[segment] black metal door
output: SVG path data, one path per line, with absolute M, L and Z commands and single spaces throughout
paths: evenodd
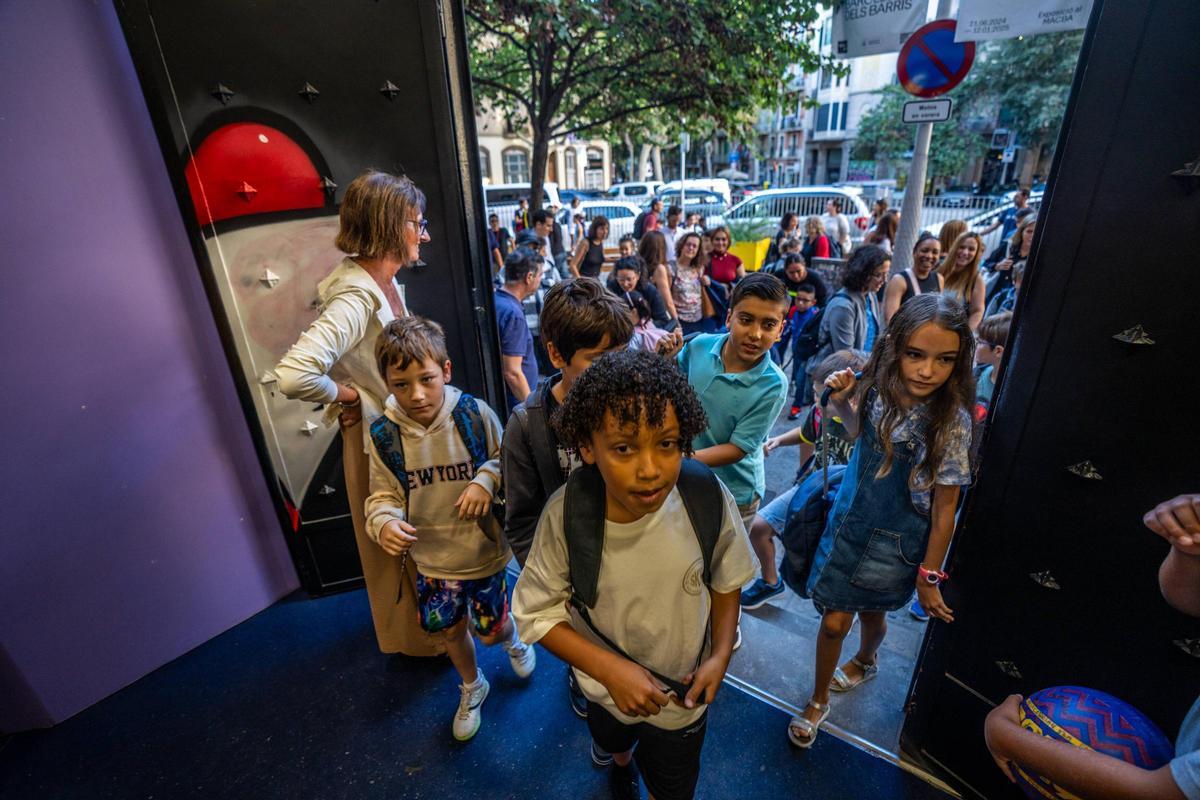
M 220 0 L 198 3 L 115 0 L 198 261 L 179 269 L 200 269 L 289 548 L 305 589 L 315 593 L 357 586 L 361 575 L 342 479 L 339 436 L 321 425 L 322 408 L 284 399 L 277 391 L 270 369 L 315 315 L 316 282 L 341 259 L 331 245 L 343 187 L 368 166 L 408 174 L 427 195 L 432 242 L 421 249 L 424 264 L 401 275 L 409 308 L 444 324 L 458 384 L 499 406 L 501 393 L 482 215 L 482 199 L 461 7 L 457 2 L 299 0 L 283 4 Z
M 1008 695 L 1069 683 L 1109 691 L 1143 710 L 1172 736 L 1200 688 L 1200 622 L 1168 609 L 1157 588 L 1156 571 L 1167 545 L 1142 527 L 1141 515 L 1160 501 L 1200 487 L 1200 423 L 1197 415 L 1200 273 L 1195 264 L 1196 231 L 1200 228 L 1200 181 L 1172 173 L 1200 168 L 1200 6 L 1191 0 L 1122 3 L 1097 0 L 1066 117 L 1028 271 L 978 482 L 966 508 L 953 558 L 948 603 L 957 611 L 955 624 L 935 624 L 926 639 L 902 738 L 903 751 L 962 788 L 966 796 L 1019 797 L 988 758 L 981 731 L 985 714 Z M 1154 344 L 1138 336 L 1140 325 Z

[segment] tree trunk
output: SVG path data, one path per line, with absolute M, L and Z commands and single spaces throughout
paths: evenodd
M 530 163 L 530 185 L 529 208 L 531 212 L 536 211 L 542 208 L 545 178 L 549 151 L 548 133 L 535 129 L 533 135 L 533 142 L 532 155 Z
M 714 174 L 713 171 L 712 154 L 714 147 L 714 142 L 710 139 L 705 146 L 705 166 L 706 168 L 705 177 L 710 177 Z
M 628 131 L 623 131 L 623 139 L 627 149 L 626 154 L 626 181 L 631 181 L 635 180 L 634 175 L 634 147 Z
M 661 147 L 657 144 L 653 146 L 652 156 L 654 167 L 654 180 L 663 181 L 663 172 Z
M 638 182 L 645 180 L 646 172 L 650 157 L 652 146 L 647 143 L 643 143 L 640 147 L 638 158 L 637 171 L 630 179 L 631 181 Z

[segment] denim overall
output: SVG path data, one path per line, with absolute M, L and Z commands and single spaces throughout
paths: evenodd
M 875 424 L 867 424 L 853 450 L 816 552 L 807 590 L 819 611 L 831 610 L 851 612 L 895 610 L 907 604 L 913 595 L 918 567 L 923 559 L 931 528 L 931 519 L 913 506 L 908 480 L 917 458 L 917 445 L 912 442 L 893 442 L 893 466 L 886 477 L 874 477 L 883 459 Z

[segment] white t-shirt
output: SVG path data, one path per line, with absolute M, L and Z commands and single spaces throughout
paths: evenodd
M 677 487 L 658 511 L 629 524 L 606 523 L 596 605 L 589 613 L 594 624 L 640 664 L 665 676 L 680 680 L 695 669 L 698 655 L 708 656 L 710 645 L 707 635 L 712 602 L 703 581 L 703 556 Z M 539 521 L 529 558 L 514 590 L 513 613 L 523 642 L 536 643 L 560 622 L 568 622 L 579 634 L 604 647 L 574 610 L 565 605 L 572 594 L 563 525 L 564 486 L 550 497 Z M 713 554 L 711 590 L 720 593 L 734 592 L 755 576 L 759 568 L 731 494 L 722 486 L 725 508 L 722 529 Z M 604 686 L 578 669 L 574 670 L 583 693 L 626 724 L 646 722 L 662 729 L 677 730 L 693 723 L 704 713 L 703 704 L 689 710 L 670 702 L 658 715 L 644 718 L 622 715 Z
M 842 258 L 849 258 L 850 231 L 847 217 L 843 214 L 833 215 L 827 214 L 822 216 L 822 220 L 827 237 L 836 241 L 842 250 Z

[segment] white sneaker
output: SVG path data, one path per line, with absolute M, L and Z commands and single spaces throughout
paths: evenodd
M 742 644 L 742 633 L 740 623 L 737 625 L 736 632 L 735 641 L 732 648 L 732 651 L 735 652 L 739 650 Z
M 505 646 L 514 673 L 520 678 L 524 679 L 529 677 L 534 672 L 536 665 L 536 652 L 533 646 L 524 643 L 517 640 L 516 644 Z
M 472 738 L 477 732 L 481 723 L 481 707 L 489 692 L 489 685 L 485 677 L 480 672 L 475 686 L 460 685 L 460 702 L 452 726 L 454 738 L 460 741 L 466 741 Z

